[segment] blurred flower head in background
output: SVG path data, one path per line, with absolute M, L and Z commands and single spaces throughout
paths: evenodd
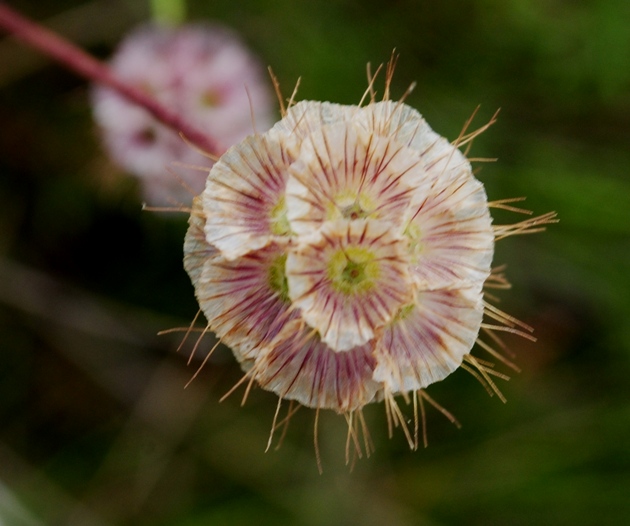
M 110 67 L 120 79 L 141 89 L 203 131 L 220 145 L 222 152 L 254 131 L 266 131 L 272 123 L 271 99 L 263 68 L 258 61 L 233 32 L 221 26 L 205 24 L 195 24 L 176 27 L 148 24 L 139 27 L 125 38 L 111 60 Z M 172 162 L 205 166 L 209 161 L 175 133 L 158 122 L 144 109 L 128 101 L 109 88 L 96 86 L 92 96 L 94 116 L 102 132 L 103 142 L 112 159 L 130 173 L 140 178 L 144 197 L 150 205 L 171 205 L 177 202 L 190 203 L 191 197 L 203 189 L 205 178 L 196 173 L 192 176 L 174 175 L 169 168 Z

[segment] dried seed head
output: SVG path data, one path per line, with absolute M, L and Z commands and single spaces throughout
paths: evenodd
M 282 395 L 320 408 L 320 404 L 300 398 L 295 384 L 285 392 L 283 378 L 292 379 L 292 364 L 307 346 L 316 370 L 332 360 L 311 355 L 331 356 L 359 349 L 370 354 L 374 366 L 367 376 L 391 393 L 420 389 L 452 373 L 471 349 L 479 329 L 483 310 L 481 288 L 489 273 L 494 240 L 484 188 L 473 176 L 469 164 L 457 149 L 431 131 L 418 113 L 404 105 L 387 102 L 358 107 L 302 102 L 289 109 L 286 117 L 266 134 L 249 137 L 228 151 L 211 170 L 204 193 L 196 200 L 189 238 L 214 250 L 199 269 L 189 267 L 201 307 L 212 329 L 234 350 L 240 360 L 255 360 L 254 379 Z M 306 397 L 311 401 L 330 400 L 325 381 Z M 301 324 L 300 337 L 279 334 L 290 321 Z M 337 386 L 349 382 L 344 368 L 335 368 L 331 373 Z M 281 349 L 293 353 L 284 368 Z M 346 402 L 335 409 L 342 412 L 357 404 Z M 266 380 L 273 355 L 273 382 Z M 202 238 L 198 217 L 202 218 L 204 234 Z
M 347 415 L 351 434 L 355 433 L 352 414 L 371 401 L 385 399 L 389 425 L 402 425 L 412 448 L 417 446 L 418 437 L 412 438 L 393 395 L 414 400 L 416 424 L 418 399 L 437 405 L 422 389 L 462 367 L 474 373 L 491 392 L 495 389 L 489 362 L 473 359 L 469 354 L 482 327 L 496 340 L 495 329 L 525 334 L 530 328 L 483 302 L 483 283 L 497 281 L 497 274 L 490 274 L 495 236 L 532 231 L 538 224 L 534 219 L 513 228 L 493 227 L 484 187 L 474 176 L 469 162 L 456 146 L 433 132 L 419 113 L 402 103 L 372 101 L 366 107 L 304 101 L 291 106 L 270 132 L 250 137 L 230 149 L 210 171 L 205 191 L 195 200 L 185 247 L 186 265 L 208 324 L 235 353 L 246 372 L 245 377 L 282 397 L 316 409 L 330 409 Z M 483 314 L 491 315 L 500 325 L 482 325 Z M 470 141 L 478 132 L 472 132 L 459 142 Z M 541 223 L 553 222 L 553 216 L 542 216 Z M 483 341 L 484 348 L 502 357 Z

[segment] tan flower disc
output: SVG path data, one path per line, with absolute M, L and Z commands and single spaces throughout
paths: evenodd
M 308 237 L 304 237 L 299 245 L 288 254 L 286 269 L 289 296 L 294 306 L 301 309 L 302 318 L 320 333 L 322 341 L 336 351 L 346 351 L 356 346 L 365 344 L 374 337 L 375 331 L 390 321 L 402 305 L 412 300 L 411 279 L 407 270 L 408 265 L 405 254 L 406 244 L 404 239 L 392 233 L 388 223 L 371 220 L 338 220 L 324 223 L 319 231 Z

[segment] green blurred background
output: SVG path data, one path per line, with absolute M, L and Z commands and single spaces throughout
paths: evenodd
M 332 414 L 322 414 L 319 428 L 324 474 L 318 475 L 313 449 L 313 412 L 298 411 L 280 450 L 264 452 L 275 408 L 274 395 L 255 389 L 242 409 L 239 395 L 217 401 L 241 376 L 228 350 L 220 350 L 188 389 L 183 388 L 198 364 L 186 365 L 187 348 L 177 355 L 178 337 L 156 337 L 157 330 L 186 325 L 198 310 L 181 259 L 186 220 L 141 211 L 137 184 L 114 167 L 100 148 L 90 113 L 87 82 L 8 39 L 0 40 L 0 520 L 1 526 L 62 525 L 432 525 L 627 524 L 630 520 L 630 74 L 630 3 L 626 0 L 546 0 L 380 1 L 190 0 L 188 18 L 220 21 L 239 31 L 264 62 L 272 66 L 288 95 L 299 75 L 303 78 L 298 98 L 357 103 L 365 88 L 365 64 L 386 62 L 394 46 L 400 54 L 392 95 L 399 97 L 413 80 L 419 84 L 408 100 L 438 132 L 453 140 L 478 103 L 480 126 L 500 107 L 500 121 L 474 143 L 473 156 L 500 158 L 478 173 L 491 199 L 527 196 L 526 205 L 538 214 L 556 209 L 562 221 L 543 234 L 508 239 L 499 244 L 495 263 L 505 263 L 514 288 L 501 294 L 501 307 L 535 327 L 538 343 L 509 339 L 523 372 L 500 386 L 509 403 L 490 398 L 471 376 L 461 371 L 427 390 L 464 425 L 459 431 L 433 409 L 428 414 L 429 448 L 410 453 L 400 431 L 389 441 L 382 404 L 365 411 L 377 450 L 370 459 L 359 460 L 352 471 L 344 465 L 345 421 Z M 22 0 L 10 3 L 105 59 L 125 32 L 151 15 L 146 0 Z M 499 223 L 520 218 L 508 213 L 496 215 Z

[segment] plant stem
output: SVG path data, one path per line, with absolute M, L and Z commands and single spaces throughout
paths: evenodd
M 159 22 L 174 25 L 182 23 L 186 17 L 186 0 L 151 0 L 151 8 L 153 19 Z
M 17 13 L 3 2 L 0 2 L 0 26 L 23 42 L 52 58 L 76 73 L 94 82 L 108 86 L 130 101 L 144 108 L 162 123 L 176 132 L 182 134 L 188 141 L 209 154 L 219 156 L 222 152 L 217 143 L 200 130 L 186 121 L 178 114 L 169 110 L 142 90 L 126 83 L 114 75 L 107 66 L 67 40 Z

